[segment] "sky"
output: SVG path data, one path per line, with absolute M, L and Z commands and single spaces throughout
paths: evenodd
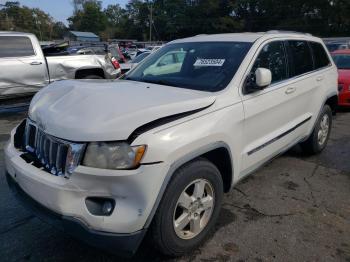
M 67 24 L 67 23 L 66 19 L 71 16 L 73 11 L 73 7 L 71 1 L 72 0 L 16 0 L 19 1 L 21 5 L 24 5 L 30 7 L 39 8 L 48 13 L 57 21 L 61 21 Z M 117 3 L 124 7 L 128 0 L 103 0 L 103 7 L 105 7 L 110 4 L 115 4 Z M 10 0 L 0 0 L 0 3 L 4 3 Z

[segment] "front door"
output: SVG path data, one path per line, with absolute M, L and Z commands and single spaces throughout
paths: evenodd
M 44 58 L 41 51 L 39 52 L 35 52 L 30 38 L 26 36 L 1 35 L 0 38 L 0 96 L 3 96 L 17 94 L 23 94 L 29 92 L 35 92 L 48 83 L 48 74 Z

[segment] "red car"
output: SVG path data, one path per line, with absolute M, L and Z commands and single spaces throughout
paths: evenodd
M 339 99 L 339 103 L 338 101 L 339 106 L 343 106 L 350 107 L 350 49 L 345 49 L 343 50 L 339 50 L 332 52 L 332 56 L 334 61 L 338 68 L 339 77 L 338 79 Z

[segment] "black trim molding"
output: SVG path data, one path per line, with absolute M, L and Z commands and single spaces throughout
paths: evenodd
M 267 146 L 282 138 L 292 132 L 296 129 L 301 126 L 307 122 L 311 119 L 311 116 L 296 125 L 290 129 L 286 131 L 274 138 L 255 148 L 247 153 L 248 155 L 252 155 L 252 154 L 257 152 L 261 150 Z

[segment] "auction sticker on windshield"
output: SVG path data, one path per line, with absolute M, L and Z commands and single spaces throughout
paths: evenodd
M 194 66 L 217 66 L 221 67 L 224 64 L 225 60 L 226 59 L 207 59 L 197 58 L 196 62 L 195 60 Z

